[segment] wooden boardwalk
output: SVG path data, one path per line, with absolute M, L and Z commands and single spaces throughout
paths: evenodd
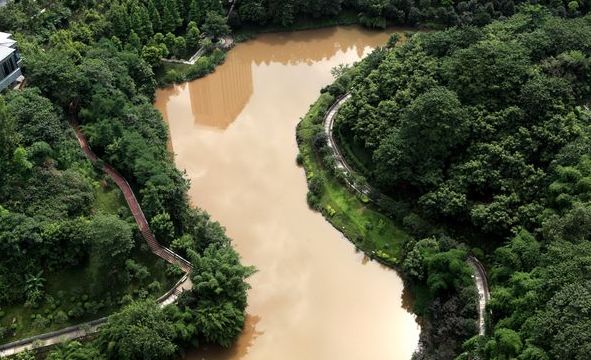
M 103 162 L 103 170 L 116 184 L 122 192 L 137 224 L 139 229 L 150 249 L 153 253 L 168 262 L 179 266 L 185 272 L 190 272 L 192 269 L 191 263 L 169 249 L 159 244 L 155 238 L 150 228 L 147 220 L 137 200 L 133 191 L 128 183 L 122 175 L 110 165 Z M 72 120 L 72 126 L 82 150 L 86 156 L 92 163 L 97 164 L 100 160 L 97 156 L 91 149 L 86 138 L 81 129 L 78 123 Z
M 157 299 L 158 304 L 162 307 L 175 303 L 181 293 L 192 288 L 192 284 L 190 276 L 192 269 L 191 263 L 169 249 L 159 244 L 152 233 L 147 220 L 128 182 L 110 165 L 102 162 L 91 149 L 76 120 L 70 121 L 82 150 L 87 158 L 94 164 L 103 163 L 102 170 L 112 179 L 122 192 L 141 233 L 152 252 L 159 257 L 172 264 L 179 266 L 186 273 L 170 290 Z M 96 333 L 103 324 L 107 321 L 106 317 L 88 322 L 9 343 L 0 346 L 0 358 L 16 354 L 26 350 L 44 348 L 75 339 L 83 338 Z

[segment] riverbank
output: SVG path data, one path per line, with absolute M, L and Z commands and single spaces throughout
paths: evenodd
M 310 209 L 306 201 L 308 189 L 305 172 L 293 162 L 298 152 L 294 131 L 302 115 L 317 98 L 319 91 L 334 80 L 329 70 L 340 64 L 354 64 L 390 38 L 388 32 L 372 32 L 356 27 L 338 27 L 317 30 L 259 35 L 256 39 L 237 45 L 213 74 L 190 83 L 159 91 L 156 104 L 167 119 L 176 165 L 185 170 L 191 183 L 190 196 L 226 228 L 243 260 L 260 269 L 250 280 L 249 305 L 245 332 L 231 349 L 219 354 L 196 352 L 189 359 L 269 359 L 270 354 L 287 359 L 327 359 L 356 360 L 362 358 L 388 359 L 410 359 L 418 341 L 420 329 L 415 316 L 410 313 L 402 279 L 388 267 L 367 258 L 320 214 Z M 341 339 L 356 339 L 344 343 Z M 393 253 L 403 252 L 398 247 Z
M 217 66 L 223 63 L 226 57 L 226 53 L 230 48 L 224 50 L 217 48 L 212 51 L 202 55 L 196 60 L 194 64 L 190 64 L 170 62 L 163 62 L 155 71 L 156 80 L 159 88 L 164 88 L 176 84 L 186 82 L 200 78 L 213 72 Z
M 381 211 L 384 211 L 383 206 L 379 205 L 388 201 L 386 196 L 366 182 L 362 176 L 358 178 L 354 176 L 357 172 L 350 166 L 342 152 L 340 143 L 337 143 L 333 129 L 335 120 L 339 109 L 351 98 L 351 94 L 349 93 L 336 99 L 332 106 L 328 110 L 323 120 L 323 124 L 324 134 L 327 139 L 327 145 L 335 159 L 335 164 L 333 168 L 344 175 L 343 179 L 348 188 L 354 192 L 363 196 L 368 196 L 372 202 L 379 206 Z M 473 277 L 479 296 L 479 303 L 478 307 L 479 313 L 479 331 L 480 335 L 485 335 L 485 309 L 490 296 L 487 282 L 486 273 L 482 264 L 471 254 L 466 261 L 473 269 L 474 273 Z
M 385 211 L 383 204 L 388 203 L 380 192 L 369 184 L 351 168 L 343 156 L 334 136 L 333 131 L 334 120 L 340 107 L 351 98 L 349 94 L 336 98 L 328 93 L 320 95 L 319 100 L 315 103 L 298 128 L 298 142 L 303 150 L 298 158 L 298 162 L 303 164 L 307 171 L 310 191 L 308 198 L 310 206 L 322 212 L 330 222 L 335 213 L 331 206 L 323 201 L 324 193 L 329 196 L 335 191 L 325 191 L 331 188 L 329 179 L 332 177 L 341 182 L 342 186 L 364 202 L 370 202 L 378 207 L 381 211 Z M 436 319 L 441 316 L 447 317 L 447 313 L 434 314 L 440 311 L 431 308 L 438 298 L 434 295 L 432 287 L 426 288 L 422 281 L 410 281 L 406 284 L 421 295 L 420 306 L 414 308 L 415 312 L 426 317 L 422 318 L 421 351 L 431 352 L 434 336 L 438 327 Z M 485 335 L 486 307 L 490 297 L 484 268 L 476 258 L 470 255 L 467 260 L 467 264 L 472 268 L 472 279 L 477 290 L 478 326 L 480 336 Z M 403 276 L 407 271 L 409 266 L 409 258 L 415 256 L 410 253 L 404 254 Z M 471 294 L 463 300 L 468 306 L 473 302 Z M 460 250 L 450 250 L 456 251 L 460 258 L 467 255 Z M 354 234 L 349 239 L 355 243 L 359 236 Z M 302 133 L 299 129 L 308 127 L 309 133 Z M 313 171 L 324 171 L 320 176 Z M 375 256 L 375 251 L 371 249 L 370 256 Z M 311 162 L 316 166 L 310 166 L 309 159 L 316 160 Z M 384 262 L 381 256 L 377 256 L 378 260 Z M 432 265 L 427 261 L 430 272 Z M 431 286 L 429 277 L 426 284 Z M 340 229 L 339 225 L 332 224 Z
M 191 81 L 201 78 L 215 71 L 216 67 L 224 63 L 226 55 L 232 48 L 235 44 L 254 39 L 257 35 L 271 33 L 289 33 L 293 32 L 329 28 L 339 26 L 358 26 L 364 29 L 377 32 L 383 31 L 396 25 L 390 24 L 384 29 L 369 29 L 361 24 L 356 13 L 351 11 L 344 11 L 333 17 L 329 18 L 300 18 L 293 24 L 287 27 L 276 25 L 254 26 L 246 26 L 235 30 L 227 37 L 232 39 L 232 46 L 217 46 L 212 50 L 204 52 L 193 64 L 183 63 L 182 61 L 174 62 L 163 61 L 159 67 L 155 69 L 155 75 L 159 88 L 165 88 L 173 85 Z M 408 32 L 414 30 L 413 28 L 407 28 Z
M 310 190 L 308 198 L 311 207 L 321 212 L 330 223 L 341 232 L 359 249 L 365 252 L 369 257 L 374 258 L 392 267 L 400 266 L 400 258 L 403 246 L 411 238 L 398 224 L 372 207 L 367 196 L 360 196 L 349 191 L 333 171 L 325 166 L 314 147 L 315 138 L 323 129 L 323 119 L 326 112 L 334 102 L 336 98 L 325 92 L 311 107 L 309 111 L 299 124 L 297 130 L 297 138 L 300 151 L 298 161 L 305 169 Z
M 309 110 L 298 125 L 296 135 L 300 153 L 296 161 L 305 169 L 310 190 L 318 187 L 317 191 L 310 191 L 309 197 L 316 197 L 310 206 L 323 214 L 326 220 L 342 233 L 358 250 L 362 251 L 369 257 L 395 270 L 403 279 L 412 299 L 411 304 L 412 311 L 419 317 L 426 313 L 430 297 L 428 288 L 419 284 L 412 284 L 405 279 L 404 273 L 400 271 L 400 262 L 404 245 L 411 239 L 410 235 L 402 229 L 402 226 L 383 214 L 372 206 L 368 197 L 351 191 L 343 182 L 354 180 L 337 177 L 332 169 L 327 169 L 317 152 L 313 147 L 314 136 L 322 132 L 324 116 L 337 99 L 329 93 L 323 93 L 316 102 L 311 105 Z M 423 323 L 424 319 L 420 318 L 416 321 Z

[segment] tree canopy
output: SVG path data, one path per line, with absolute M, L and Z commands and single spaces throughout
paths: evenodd
M 589 261 L 591 205 L 589 194 L 591 113 L 588 108 L 591 92 L 586 71 L 591 58 L 591 24 L 589 16 L 572 19 L 556 17 L 546 7 L 527 6 L 511 18 L 479 28 L 465 26 L 434 32 L 417 33 L 401 44 L 380 49 L 356 67 L 345 72 L 327 91 L 335 96 L 349 90 L 352 96 L 338 113 L 336 126 L 347 157 L 363 164 L 364 177 L 383 191 L 402 210 L 393 212 L 421 240 L 408 243 L 402 265 L 411 280 L 428 288 L 434 300 L 426 311 L 431 320 L 422 337 L 423 346 L 415 359 L 452 359 L 463 351 L 462 360 L 474 356 L 489 359 L 582 359 L 588 356 L 590 339 L 588 305 L 590 277 L 585 270 Z M 469 273 L 462 264 L 466 257 L 466 244 L 488 250 L 483 257 L 491 267 L 490 336 L 469 338 L 476 333 L 450 329 L 446 336 L 441 335 L 467 314 L 460 306 L 453 307 L 451 300 L 471 301 L 463 294 L 470 286 Z M 457 338 L 468 340 L 462 345 L 449 340 Z M 445 299 L 450 299 L 446 304 L 436 305 Z M 472 249 L 482 257 L 482 250 Z

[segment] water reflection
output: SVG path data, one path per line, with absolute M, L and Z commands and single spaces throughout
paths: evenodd
M 260 317 L 256 316 L 246 315 L 245 325 L 242 334 L 235 345 L 230 348 L 224 348 L 217 346 L 208 345 L 201 348 L 198 353 L 193 353 L 191 359 L 194 360 L 223 359 L 242 359 L 247 354 L 250 347 L 254 342 L 257 337 L 263 334 L 263 332 L 256 329 L 257 325 L 261 319 Z
M 253 67 L 261 64 L 268 65 L 275 62 L 285 65 L 295 65 L 303 63 L 312 66 L 318 62 L 332 58 L 337 52 L 350 53 L 356 58 L 361 58 L 367 50 L 367 43 L 382 43 L 384 35 L 378 32 L 366 32 L 363 37 L 356 36 L 354 28 L 329 28 L 314 31 L 314 37 L 307 36 L 308 32 L 302 32 L 287 34 L 274 34 L 270 36 L 261 36 L 255 41 L 251 41 L 240 45 L 240 56 L 230 53 L 231 59 L 223 67 L 223 71 L 217 71 L 202 79 L 166 89 L 160 93 L 161 98 L 160 102 L 166 103 L 170 97 L 177 96 L 182 92 L 187 93 L 191 106 L 191 111 L 195 123 L 210 128 L 226 129 L 238 116 L 247 104 L 253 92 L 253 78 L 252 71 Z M 338 31 L 338 40 L 334 40 Z
M 329 59 L 339 52 L 347 52 L 354 49 L 357 58 L 361 58 L 365 53 L 367 45 L 376 43 L 383 44 L 384 33 L 376 32 L 365 32 L 361 37 L 353 27 L 343 28 L 334 28 L 314 30 L 314 36 L 308 36 L 309 32 L 304 31 L 296 33 L 281 33 L 257 38 L 256 44 L 247 44 L 243 54 L 249 57 L 256 65 L 278 62 L 284 65 L 296 65 L 302 63 L 312 65 L 320 61 Z
M 259 270 L 250 280 L 247 330 L 230 350 L 200 349 L 186 359 L 229 360 L 361 360 L 409 359 L 417 344 L 419 328 L 412 314 L 406 311 L 402 280 L 392 271 L 372 261 L 368 261 L 319 214 L 310 210 L 306 202 L 307 186 L 304 171 L 295 165 L 297 150 L 295 127 L 312 102 L 317 98 L 320 89 L 332 81 L 329 69 L 341 63 L 352 63 L 387 40 L 388 34 L 343 27 L 286 34 L 269 34 L 239 45 L 229 53 L 226 63 L 206 78 L 158 92 L 156 105 L 167 118 L 178 167 L 186 170 L 191 181 L 190 198 L 224 225 L 245 263 L 255 265 Z

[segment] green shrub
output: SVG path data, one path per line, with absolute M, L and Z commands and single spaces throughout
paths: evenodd
M 336 214 L 336 210 L 331 206 L 327 204 L 326 206 L 325 204 L 325 210 L 326 214 L 330 217 L 334 216 Z
M 164 76 L 162 81 L 167 84 L 177 83 L 180 82 L 184 81 L 184 79 L 183 74 L 173 69 L 169 69 Z
M 319 177 L 315 176 L 314 176 L 308 179 L 308 188 L 311 193 L 318 197 L 322 196 L 322 181 Z
M 311 192 L 308 192 L 307 195 L 307 202 L 310 208 L 315 210 L 319 210 L 321 206 L 320 204 L 320 200 L 316 195 Z
M 148 285 L 148 291 L 153 294 L 159 294 L 161 291 L 162 287 L 160 283 L 161 282 L 155 281 Z
M 67 314 L 62 310 L 60 310 L 56 312 L 53 318 L 54 323 L 59 324 L 63 324 L 67 323 L 68 319 L 69 319 Z
M 296 163 L 298 166 L 302 166 L 303 164 L 304 159 L 302 154 L 300 153 L 298 153 L 296 157 Z

